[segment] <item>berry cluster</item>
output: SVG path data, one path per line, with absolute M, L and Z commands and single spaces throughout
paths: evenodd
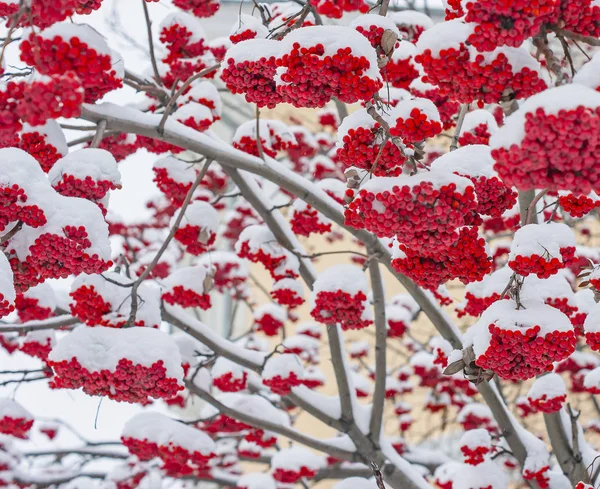
M 217 0 L 174 0 L 173 4 L 183 10 L 191 12 L 194 16 L 204 18 L 211 17 L 219 10 L 220 6 L 220 2 Z
M 102 0 L 39 0 L 27 6 L 27 14 L 19 16 L 19 26 L 34 26 L 43 29 L 48 27 L 58 22 L 61 22 L 75 14 L 87 15 L 100 8 Z M 19 11 L 19 3 L 5 0 L 0 3 L 0 16 L 5 17 L 10 17 Z M 9 19 L 8 24 L 13 26 L 13 19 Z
M 254 313 L 254 321 L 257 326 L 256 330 L 262 332 L 268 336 L 275 336 L 283 328 L 286 317 L 284 310 L 272 304 L 266 304 L 258 308 Z
M 460 231 L 456 242 L 447 248 L 426 253 L 422 250 L 416 250 L 407 245 L 401 244 L 392 262 L 392 266 L 399 272 L 405 274 L 421 286 L 434 291 L 439 285 L 456 278 L 465 284 L 480 280 L 491 271 L 492 263 L 485 249 L 485 240 L 479 236 L 477 227 L 464 227 Z
M 304 297 L 302 285 L 297 280 L 290 278 L 285 278 L 274 283 L 270 294 L 277 303 L 282 306 L 286 306 L 290 309 L 294 309 L 304 303 Z
M 476 23 L 473 34 L 469 36 L 468 40 L 478 51 L 492 51 L 499 46 L 507 45 L 514 47 L 518 47 L 528 38 L 537 34 L 542 23 L 550 23 L 556 20 L 560 2 L 556 0 L 537 0 L 533 2 L 519 2 L 508 5 L 487 0 L 478 2 L 468 1 L 465 6 L 467 11 L 465 21 Z
M 121 133 L 114 135 L 106 135 L 102 140 L 98 146 L 99 149 L 103 149 L 110 152 L 118 163 L 133 154 L 141 147 L 135 136 L 136 135 Z
M 537 411 L 547 413 L 552 413 L 560 410 L 566 399 L 566 394 L 564 395 L 553 397 L 549 397 L 545 394 L 540 397 L 535 399 L 527 398 L 533 409 Z
M 94 396 L 104 396 L 117 401 L 123 402 L 147 404 L 151 398 L 171 399 L 180 391 L 184 389 L 175 378 L 168 378 L 162 359 L 147 367 L 137 364 L 125 358 L 120 359 L 114 371 L 106 370 L 91 372 L 82 366 L 76 357 L 69 360 L 55 361 L 49 360 L 48 363 L 56 375 L 50 383 L 51 388 L 83 389 L 86 394 Z
M 110 50 L 101 36 L 88 26 L 70 23 L 57 25 L 57 29 L 51 28 L 40 34 L 31 33 L 28 38 L 23 40 L 20 45 L 21 53 L 21 59 L 28 64 L 35 67 L 41 74 L 53 77 L 63 75 L 67 72 L 72 72 L 83 88 L 85 93 L 85 102 L 92 103 L 100 99 L 107 93 L 122 86 L 122 73 L 117 73 L 123 67 L 112 58 Z M 60 28 L 67 27 L 72 37 L 66 37 Z M 95 41 L 92 45 L 82 40 L 91 38 Z
M 438 252 L 441 248 L 451 246 L 458 238 L 457 228 L 466 224 L 466 218 L 477 206 L 473 184 L 465 178 L 449 174 L 434 175 L 434 171 L 413 176 L 402 176 L 388 181 L 373 179 L 364 185 L 345 211 L 345 223 L 357 229 L 364 228 L 380 237 L 401 236 L 404 244 L 415 249 Z
M 412 82 L 419 77 L 419 72 L 413 60 L 416 50 L 414 44 L 407 42 L 401 42 L 399 47 L 395 49 L 391 57 L 386 65 L 382 70 L 382 74 L 384 81 L 389 82 L 394 87 L 408 90 Z
M 27 435 L 33 425 L 34 420 L 30 419 L 8 416 L 5 415 L 0 418 L 0 433 L 22 439 L 27 439 Z
M 24 322 L 36 320 L 44 320 L 50 317 L 53 313 L 53 309 L 49 307 L 45 307 L 44 305 L 39 303 L 39 299 L 35 297 L 29 297 L 25 294 L 17 294 L 15 301 L 15 307 L 21 321 Z
M 600 198 L 593 192 L 587 195 L 578 195 L 569 192 L 558 196 L 558 202 L 563 211 L 567 212 L 572 218 L 580 218 L 586 215 L 596 208 L 600 206 Z
M 517 322 L 515 326 L 508 328 L 504 326 L 506 319 L 501 321 L 489 320 L 489 316 L 483 315 L 480 321 L 482 329 L 486 327 L 485 323 L 489 323 L 485 334 L 489 334 L 488 344 L 485 350 L 477 354 L 476 363 L 481 368 L 492 370 L 504 379 L 517 380 L 525 380 L 553 369 L 553 362 L 563 360 L 574 352 L 576 341 L 576 335 L 566 317 L 556 310 L 552 309 L 553 318 L 561 314 L 560 323 L 545 325 L 543 330 L 539 325 L 534 325 L 530 317 L 534 317 L 536 311 L 541 312 L 543 307 L 551 306 L 538 306 L 526 309 L 517 309 L 510 314 L 517 320 L 521 317 L 525 318 L 526 324 Z M 491 306 L 490 311 L 498 306 L 503 310 L 512 307 L 512 303 L 508 301 L 500 301 Z M 561 329 L 550 329 L 556 326 Z M 543 313 L 551 313 L 545 309 Z
M 442 132 L 442 127 L 439 114 L 433 103 L 425 99 L 417 99 L 413 101 L 402 102 L 396 106 L 391 116 L 395 121 L 393 125 L 390 129 L 390 136 L 398 136 L 408 143 L 415 143 L 436 136 Z M 410 110 L 408 114 L 405 113 Z
M 520 141 L 511 141 L 509 145 L 499 141 L 495 143 L 493 137 L 491 143 L 493 148 L 492 155 L 496 162 L 494 167 L 506 184 L 522 190 L 537 188 L 548 188 L 552 190 L 567 190 L 576 194 L 588 194 L 600 185 L 600 173 L 593 163 L 595 156 L 600 149 L 600 141 L 595 137 L 600 128 L 600 94 L 583 86 L 568 85 L 549 90 L 540 96 L 530 99 L 528 105 L 522 108 L 522 117 L 514 122 L 523 126 L 524 136 Z M 590 94 L 590 102 L 597 106 L 594 108 L 581 105 L 575 108 L 554 113 L 545 107 L 545 96 L 560 97 L 584 96 Z M 497 134 L 501 137 L 505 132 L 515 128 L 504 126 Z
M 278 375 L 268 378 L 263 379 L 263 384 L 270 388 L 271 391 L 277 394 L 282 395 L 286 395 L 290 393 L 292 388 L 303 384 L 303 380 L 298 377 L 295 372 L 290 372 L 289 375 Z
M 213 385 L 223 392 L 238 392 L 245 389 L 247 385 L 247 372 L 243 372 L 241 378 L 235 377 L 232 372 L 226 372 L 218 376 L 213 376 L 212 381 Z
M 341 27 L 328 27 L 338 40 L 346 38 L 355 46 L 366 46 L 359 52 L 354 52 L 352 47 L 326 48 L 324 44 L 314 41 L 325 35 L 321 27 L 306 27 L 294 31 L 285 38 L 285 45 L 276 60 L 280 82 L 276 89 L 285 97 L 287 102 L 297 107 L 323 107 L 333 96 L 345 103 L 354 103 L 360 100 L 367 100 L 383 86 L 382 81 L 377 70 L 375 52 L 366 39 L 351 28 Z
M 47 173 L 60 158 L 66 154 L 61 152 L 63 150 L 56 147 L 47 135 L 31 128 L 29 131 L 23 131 L 20 136 L 17 146 L 18 147 L 34 157 L 39 163 L 43 171 Z
M 324 16 L 338 19 L 341 18 L 344 12 L 353 12 L 358 11 L 364 14 L 364 13 L 368 12 L 369 8 L 368 4 L 363 0 L 310 0 L 310 3 L 314 5 L 318 13 Z
M 164 292 L 161 297 L 166 302 L 172 305 L 178 305 L 184 308 L 199 308 L 204 310 L 211 309 L 210 294 L 198 294 L 196 291 L 188 289 L 181 285 L 177 285 L 167 292 Z
M 398 147 L 388 139 L 384 138 L 383 130 L 377 123 L 354 114 L 361 114 L 362 111 L 357 111 L 344 119 L 340 130 L 336 156 L 345 167 L 355 167 L 369 171 L 378 176 L 397 176 L 401 174 L 406 158 Z M 356 120 L 356 125 L 351 123 Z
M 415 57 L 415 61 L 423 66 L 426 74 L 424 81 L 439 87 L 440 93 L 462 103 L 469 103 L 476 100 L 486 103 L 496 103 L 503 99 L 507 91 L 511 91 L 516 98 L 525 98 L 547 89 L 547 84 L 541 77 L 538 63 L 522 48 L 502 48 L 486 56 L 472 52 L 466 44 L 466 39 L 471 31 L 468 27 L 465 33 L 465 41 L 458 46 L 434 51 L 429 47 L 431 38 L 441 35 L 440 29 L 449 30 L 458 29 L 465 31 L 461 20 L 454 20 L 437 25 L 423 34 L 417 46 L 424 46 Z M 511 49 L 518 50 L 512 53 Z
M 373 322 L 369 315 L 364 314 L 369 311 L 367 297 L 361 290 L 353 295 L 342 290 L 336 291 L 319 291 L 316 295 L 314 306 L 311 311 L 311 316 L 317 321 L 325 324 L 340 323 L 343 330 L 354 329 L 361 329 L 369 326 Z

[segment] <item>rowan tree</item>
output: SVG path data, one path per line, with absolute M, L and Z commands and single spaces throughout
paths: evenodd
M 101 33 L 85 22 L 106 6 L 102 0 L 0 0 L 5 33 L 1 50 L 0 125 L 0 345 L 3 361 L 0 373 L 0 488 L 131 488 L 194 487 L 199 482 L 240 489 L 281 489 L 333 480 L 335 489 L 503 489 L 517 487 L 561 489 L 598 487 L 600 360 L 600 255 L 596 242 L 600 179 L 600 6 L 596 0 L 448 1 L 441 19 L 388 0 L 301 0 L 253 5 L 231 16 L 229 37 L 210 39 L 203 28 L 219 10 L 219 0 L 139 1 L 139 16 L 113 20 L 113 28 Z M 15 389 L 25 382 L 139 406 L 139 413 L 127 420 L 119 440 L 102 444 L 78 435 L 66 418 L 48 420 L 23 406 Z M 122 188 L 120 164 L 135 153 L 151 166 L 159 197 L 146 202 L 151 217 L 132 224 L 108 200 Z M 146 72 L 134 73 L 113 45 L 115 36 L 132 43 L 123 24 L 139 22 L 147 33 Z M 225 141 L 216 127 L 240 106 L 254 114 Z M 218 309 L 229 328 L 224 334 L 206 320 L 207 311 Z M 302 429 L 309 423 L 330 431 L 332 436 L 313 436 Z M 110 103 L 111 95 L 136 97 L 132 105 Z M 18 369 L 23 354 L 38 368 Z M 60 441 L 68 431 L 80 439 L 77 444 Z M 388 283 L 403 287 L 400 295 L 385 292 Z M 49 449 L 35 450 L 40 435 L 47 438 Z M 427 418 L 425 435 L 415 429 Z

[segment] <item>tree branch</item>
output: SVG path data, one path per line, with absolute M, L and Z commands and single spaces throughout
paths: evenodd
M 378 261 L 373 258 L 369 262 L 369 268 L 375 313 L 376 342 L 375 349 L 375 356 L 376 360 L 375 371 L 375 386 L 370 424 L 370 433 L 377 444 L 381 435 L 382 422 L 385 399 L 387 368 L 386 350 L 387 328 L 385 309 L 385 299 L 381 274 Z

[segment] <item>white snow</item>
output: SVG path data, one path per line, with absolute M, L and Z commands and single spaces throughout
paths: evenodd
M 192 34 L 188 42 L 190 44 L 199 42 L 207 38 L 202 26 L 202 22 L 196 17 L 181 10 L 174 10 L 165 17 L 160 24 L 159 31 L 161 31 L 177 25 L 183 27 Z
M 509 261 L 514 260 L 516 256 L 530 256 L 534 254 L 544 257 L 557 258 L 562 263 L 560 248 L 572 247 L 575 248 L 576 244 L 575 236 L 570 227 L 562 223 L 552 223 L 530 224 L 524 226 L 517 230 L 514 236 L 509 257 Z
M 108 181 L 120 188 L 121 182 L 121 178 L 120 173 L 117 167 L 117 162 L 110 152 L 99 148 L 85 148 L 70 153 L 57 161 L 48 173 L 48 177 L 52 185 L 56 185 L 67 174 L 84 181 L 86 177 L 91 177 L 94 182 L 104 181 Z
M 541 328 L 538 336 L 542 337 L 548 333 L 556 331 L 572 331 L 573 327 L 568 317 L 557 309 L 547 305 L 531 300 L 522 300 L 525 309 L 517 309 L 516 303 L 512 299 L 495 302 L 485 311 L 477 322 L 467 330 L 464 336 L 464 346 L 473 346 L 476 356 L 483 355 L 488 348 L 491 337 L 488 326 L 492 324 L 505 330 L 520 331 L 524 332 L 528 329 L 537 325 Z
M 561 376 L 555 373 L 549 373 L 536 379 L 527 394 L 528 398 L 535 400 L 541 399 L 545 395 L 547 400 L 559 397 L 567 394 L 565 383 Z
M 492 444 L 492 440 L 488 430 L 484 429 L 473 429 L 465 432 L 461 437 L 459 444 L 459 446 L 463 446 L 467 447 L 472 450 L 480 447 L 491 448 Z
M 7 398 L 0 398 L 0 419 L 7 417 L 19 419 L 21 418 L 27 420 L 33 420 L 34 418 L 32 414 L 17 402 L 11 399 Z
M 256 472 L 243 474 L 237 481 L 237 487 L 241 489 L 277 489 L 277 485 L 271 474 Z
M 325 466 L 325 459 L 321 456 L 317 455 L 306 448 L 299 446 L 293 446 L 295 447 L 282 449 L 274 455 L 271 460 L 271 466 L 272 470 L 280 469 L 299 471 L 303 467 L 313 470 L 317 470 Z
M 448 21 L 436 24 L 422 33 L 416 44 L 418 53 L 422 53 L 427 49 L 431 50 L 432 58 L 440 57 L 440 51 L 445 50 L 454 49 L 458 50 L 462 44 L 464 44 L 469 36 L 474 32 L 475 24 L 469 24 L 460 19 L 455 19 Z
M 67 144 L 66 138 L 59 124 L 54 120 L 50 119 L 42 126 L 31 126 L 25 122 L 21 131 L 21 134 L 27 134 L 36 132 L 44 137 L 46 143 L 51 144 L 61 156 L 66 156 L 69 150 Z
M 485 109 L 477 109 L 467 113 L 463 121 L 462 130 L 461 135 L 473 131 L 477 127 L 482 124 L 486 126 L 490 135 L 494 134 L 498 129 L 498 125 L 492 113 Z
M 340 265 L 335 265 L 324 270 L 317 278 L 313 287 L 313 300 L 319 292 L 336 292 L 341 290 L 353 296 L 362 291 L 366 297 L 368 294 L 368 283 L 365 275 L 361 268 L 351 265 L 342 264 Z
M 205 230 L 209 231 L 212 234 L 216 234 L 219 226 L 219 217 L 218 213 L 213 206 L 206 202 L 202 201 L 194 201 L 186 208 L 180 224 L 180 228 L 187 226 L 196 226 L 200 228 L 201 232 Z M 172 219 L 171 226 L 172 226 L 177 217 L 181 211 L 179 211 Z
M 193 291 L 200 295 L 206 294 L 210 291 L 206 285 L 210 285 L 210 278 L 213 274 L 212 267 L 202 264 L 193 266 L 178 268 L 166 278 L 163 282 L 164 287 L 163 292 L 172 292 L 175 287 L 181 286 L 185 289 Z
M 233 380 L 239 380 L 243 379 L 246 369 L 235 363 L 223 357 L 218 357 L 211 369 L 212 378 L 217 378 L 225 375 L 231 372 Z
M 13 273 L 10 266 L 9 262 L 4 253 L 0 253 L 0 294 L 2 297 L 1 299 L 6 301 L 11 304 L 13 304 L 16 297 L 16 293 L 14 288 L 13 277 Z
M 593 58 L 582 66 L 577 72 L 573 78 L 573 83 L 580 84 L 595 90 L 600 86 L 600 53 L 596 52 L 592 57 Z
M 262 372 L 263 379 L 268 380 L 272 379 L 275 377 L 279 376 L 284 379 L 290 377 L 291 373 L 295 374 L 298 379 L 302 379 L 304 374 L 304 368 L 298 356 L 294 354 L 282 354 L 280 355 L 275 355 L 268 359 Z
M 489 146 L 485 145 L 468 145 L 449 152 L 448 152 L 437 158 L 431 165 L 431 169 L 436 170 L 443 170 L 455 172 L 462 176 L 483 177 L 490 178 L 498 175 L 493 168 L 495 162 L 491 155 L 491 150 Z
M 248 31 L 256 33 L 256 38 L 263 39 L 267 38 L 269 34 L 269 30 L 263 25 L 261 20 L 257 18 L 250 15 L 245 14 L 241 14 L 232 27 L 230 31 L 230 36 L 242 33 Z
M 363 28 L 368 32 L 370 27 L 374 26 L 382 28 L 385 30 L 389 30 L 396 34 L 399 39 L 400 37 L 400 33 L 396 25 L 391 17 L 386 17 L 376 14 L 365 14 L 357 17 L 350 25 L 350 27 L 355 28 L 359 26 Z
M 50 353 L 49 360 L 56 362 L 69 361 L 76 358 L 83 368 L 91 372 L 98 372 L 102 370 L 114 371 L 120 359 L 129 359 L 135 364 L 150 368 L 155 362 L 163 361 L 167 376 L 181 382 L 183 375 L 181 356 L 175 340 L 167 334 L 151 328 L 139 328 L 135 327 L 122 329 L 79 326 L 59 341 Z
M 401 11 L 388 12 L 388 16 L 397 26 L 418 26 L 424 29 L 428 29 L 434 26 L 434 21 L 427 15 L 421 12 L 414 10 L 405 10 Z
M 139 414 L 131 418 L 125 425 L 122 432 L 122 438 L 132 438 L 138 440 L 146 440 L 161 446 L 171 447 L 178 446 L 183 448 L 192 453 L 197 452 L 205 456 L 216 453 L 216 446 L 214 441 L 205 433 L 192 427 L 176 421 L 162 414 L 154 412 L 148 412 Z

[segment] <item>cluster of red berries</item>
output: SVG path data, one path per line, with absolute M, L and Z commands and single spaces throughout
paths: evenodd
M 577 194 L 587 194 L 600 186 L 600 173 L 596 165 L 592 164 L 595 156 L 600 149 L 600 143 L 596 136 L 600 128 L 600 108 L 593 109 L 581 106 L 573 110 L 562 110 L 555 114 L 549 113 L 541 107 L 525 114 L 524 127 L 524 136 L 521 142 L 493 149 L 492 154 L 496 162 L 494 168 L 506 184 L 524 190 L 536 188 L 548 188 L 552 190 L 567 190 Z M 556 89 L 556 96 L 562 96 L 561 92 L 564 86 Z M 585 90 L 584 86 L 575 90 Z
M 247 102 L 254 103 L 259 107 L 275 108 L 276 105 L 285 101 L 285 97 L 277 91 L 274 79 L 276 72 L 275 55 L 269 56 L 265 55 L 257 60 L 235 59 L 233 51 L 235 47 L 229 53 L 225 61 L 224 67 L 221 73 L 221 78 L 231 92 L 235 94 L 244 94 Z M 265 42 L 264 40 L 256 40 L 257 47 Z M 251 44 L 247 41 L 244 46 Z
M 79 78 L 72 71 L 29 82 L 9 82 L 6 87 L 6 93 L 9 98 L 4 103 L 14 104 L 13 122 L 17 117 L 27 122 L 33 126 L 42 125 L 48 120 L 63 117 L 68 118 L 80 116 L 80 105 L 84 102 L 84 92 Z
M 486 177 L 468 177 L 473 182 L 478 203 L 475 212 L 478 214 L 499 218 L 507 210 L 512 208 L 517 203 L 517 192 L 508 186 L 496 176 Z
M 290 277 L 294 278 L 298 276 L 297 270 L 288 263 L 290 257 L 285 253 L 283 251 L 273 250 L 273 254 L 266 252 L 261 248 L 254 250 L 252 250 L 247 242 L 242 242 L 238 252 L 238 255 L 242 258 L 246 258 L 250 261 L 256 263 L 261 263 L 269 272 L 275 281 Z
M 250 426 L 233 418 L 223 414 L 220 414 L 206 421 L 203 421 L 200 425 L 201 430 L 210 433 L 239 433 L 252 428 Z
M 383 139 L 383 130 L 377 122 L 371 127 L 362 127 L 350 128 L 341 141 L 342 145 L 338 147 L 336 155 L 346 168 L 352 166 L 372 172 L 375 176 L 397 176 L 401 174 L 403 165 L 407 159 L 402 152 L 392 141 Z
M 542 79 L 537 71 L 524 67 L 518 71 L 514 70 L 508 57 L 502 52 L 496 54 L 495 58 L 490 61 L 485 59 L 483 55 L 477 55 L 473 60 L 469 50 L 462 42 L 459 49 L 451 48 L 435 53 L 427 49 L 415 56 L 415 61 L 422 65 L 426 74 L 423 80 L 439 87 L 440 94 L 462 103 L 470 103 L 476 100 L 485 103 L 496 103 L 502 99 L 507 90 L 511 90 L 516 98 L 525 98 L 540 92 L 547 88 L 546 82 Z
M 317 43 L 309 47 L 302 46 L 299 42 L 294 42 L 290 51 L 276 58 L 276 63 L 282 84 L 276 89 L 285 96 L 287 102 L 297 107 L 322 107 L 334 97 L 345 103 L 353 103 L 371 98 L 373 94 L 382 88 L 382 81 L 378 78 L 370 78 L 368 71 L 373 68 L 370 61 L 363 55 L 354 54 L 351 47 L 337 49 L 335 54 L 326 54 L 323 44 Z M 297 31 L 312 29 L 318 29 L 318 27 L 308 27 Z
M 517 254 L 513 259 L 508 262 L 509 267 L 520 275 L 527 276 L 530 274 L 536 274 L 538 278 L 547 278 L 555 274 L 574 258 L 575 247 L 560 248 L 561 258 L 549 255 L 541 256 L 537 254 L 527 255 L 523 255 Z
M 296 286 L 290 287 L 290 281 L 297 283 L 294 279 L 287 278 L 276 282 L 271 291 L 271 296 L 279 305 L 286 306 L 290 309 L 294 309 L 304 303 L 304 299 L 301 293 Z
M 416 80 L 410 85 L 411 92 L 414 96 L 427 99 L 433 102 L 437 109 L 445 131 L 451 128 L 455 125 L 455 115 L 459 112 L 460 104 L 451 97 L 441 91 L 438 87 L 420 82 L 416 84 Z
M 472 465 L 478 465 L 482 463 L 487 455 L 491 452 L 491 447 L 487 446 L 478 446 L 473 448 L 463 445 L 460 448 L 464 458 L 464 463 Z
M 319 14 L 324 16 L 338 19 L 342 17 L 345 12 L 353 12 L 358 11 L 363 14 L 368 12 L 370 6 L 363 0 L 310 0 L 310 3 L 315 6 Z
M 131 437 L 121 437 L 123 444 L 133 455 L 137 456 L 140 460 L 145 461 L 159 457 L 163 462 L 163 469 L 171 476 L 183 476 L 190 475 L 196 471 L 202 471 L 206 470 L 211 459 L 216 455 L 212 453 L 206 455 L 196 451 L 191 452 L 188 450 L 171 442 L 167 445 L 160 445 L 146 439 L 141 440 Z
M 469 315 L 473 317 L 478 317 L 492 304 L 500 299 L 500 293 L 494 293 L 487 297 L 477 297 L 472 293 L 467 291 L 465 295 L 465 303 L 458 312 L 458 316 L 461 317 L 465 315 Z
M 302 379 L 298 378 L 295 372 L 290 372 L 287 376 L 277 375 L 270 378 L 263 378 L 263 384 L 270 388 L 271 391 L 277 394 L 282 395 L 286 395 L 290 393 L 292 388 L 303 384 Z
M 530 397 L 528 400 L 532 408 L 540 412 L 548 413 L 552 413 L 560 410 L 566 399 L 566 394 L 561 396 L 549 397 L 544 393 L 541 397 L 534 399 Z
M 476 126 L 468 131 L 463 131 L 460 136 L 458 141 L 460 146 L 475 145 L 475 144 L 488 145 L 489 139 L 491 136 L 488 125 L 483 123 Z
M 92 103 L 100 99 L 107 93 L 122 86 L 122 79 L 115 69 L 114 62 L 110 55 L 98 51 L 76 36 L 66 39 L 58 35 L 51 37 L 31 33 L 28 38 L 23 40 L 20 45 L 21 53 L 21 59 L 28 64 L 35 67 L 41 74 L 51 76 L 56 83 L 56 76 L 61 75 L 66 76 L 66 72 L 73 72 L 73 82 L 78 79 L 85 92 L 85 103 Z
M 325 218 L 316 210 L 307 204 L 302 203 L 294 209 L 290 221 L 292 231 L 297 235 L 309 237 L 311 233 L 320 234 L 324 234 L 330 232 L 332 228 L 331 222 Z
M 87 176 L 83 179 L 74 176 L 64 172 L 61 177 L 57 182 L 53 183 L 53 188 L 62 195 L 69 197 L 77 197 L 86 199 L 95 202 L 102 201 L 109 191 L 120 188 L 120 184 L 109 180 L 94 180 L 91 176 Z
M 526 480 L 535 480 L 541 489 L 545 489 L 549 488 L 549 484 L 550 480 L 547 476 L 547 472 L 548 472 L 550 468 L 549 466 L 545 466 L 537 470 L 533 471 L 526 469 L 523 472 L 523 478 Z
M 34 337 L 29 339 L 26 337 L 24 341 L 19 348 L 20 351 L 30 356 L 46 361 L 53 347 L 53 342 L 52 337 L 46 336 L 43 338 L 40 337 L 41 341 Z
M 171 200 L 175 206 L 180 207 L 183 203 L 188 192 L 192 186 L 191 182 L 182 183 L 175 180 L 170 176 L 167 168 L 158 168 L 154 167 L 153 171 L 155 175 L 153 179 L 160 191 L 166 195 Z
M 138 135 L 136 141 L 140 148 L 144 148 L 149 152 L 155 154 L 161 154 L 169 152 L 175 154 L 180 153 L 184 151 L 184 149 L 163 141 L 149 137 Z
M 102 0 L 39 0 L 27 6 L 27 13 L 23 15 L 19 16 L 19 26 L 34 26 L 43 29 L 68 18 L 75 14 L 86 15 L 100 8 Z M 0 17 L 10 17 L 17 13 L 20 5 L 18 2 L 2 1 L 0 4 Z M 12 18 L 7 23 L 13 25 Z
M 442 132 L 442 126 L 439 121 L 431 118 L 430 115 L 423 111 L 419 107 L 415 107 L 410 111 L 410 116 L 406 118 L 398 117 L 395 121 L 394 125 L 390 129 L 390 135 L 402 137 L 403 140 L 409 143 L 416 143 L 435 136 Z
M 131 134 L 120 133 L 115 135 L 106 135 L 102 140 L 98 146 L 99 149 L 103 149 L 110 152 L 118 163 L 133 154 L 141 147 L 135 136 Z
M 213 16 L 220 8 L 220 2 L 217 0 L 174 0 L 173 4 L 181 9 L 192 13 L 194 16 L 204 18 Z
M 4 231 L 9 223 L 20 221 L 29 226 L 36 228 L 44 225 L 47 221 L 44 211 L 35 204 L 29 205 L 25 204 L 29 198 L 23 189 L 16 183 L 10 186 L 0 186 L 0 231 Z
M 301 466 L 299 470 L 295 470 L 280 468 L 275 469 L 272 474 L 273 478 L 277 481 L 283 484 L 296 484 L 300 479 L 305 478 L 309 479 L 315 476 L 317 472 L 317 470 L 304 466 Z
M 509 5 L 486 0 L 482 2 L 466 2 L 467 13 L 465 21 L 476 23 L 474 31 L 467 40 L 479 51 L 492 51 L 499 46 L 507 45 L 513 47 L 518 47 L 528 38 L 537 34 L 542 24 L 553 22 L 557 18 L 559 4 L 559 0 L 537 0 L 533 2 L 520 2 Z
M 27 435 L 33 425 L 34 420 L 30 419 L 15 417 L 8 416 L 4 416 L 0 418 L 0 433 L 22 439 L 27 439 Z
M 174 238 L 185 247 L 186 252 L 196 256 L 205 252 L 213 246 L 216 238 L 216 233 L 206 228 L 202 228 L 199 226 L 187 225 L 179 228 L 175 233 Z
M 168 291 L 163 293 L 161 297 L 166 302 L 172 305 L 178 305 L 184 308 L 200 308 L 204 310 L 210 309 L 211 305 L 210 294 L 200 294 L 193 290 L 183 287 L 185 286 L 178 285 Z
M 563 0 L 561 3 L 561 19 L 565 24 L 565 28 L 574 32 L 584 35 L 595 37 L 600 36 L 600 6 L 591 0 Z
M 234 377 L 232 372 L 227 372 L 217 377 L 213 377 L 212 382 L 215 387 L 224 392 L 238 392 L 245 389 L 247 385 L 247 372 L 243 372 L 242 377 L 240 378 Z
M 250 442 L 255 443 L 263 448 L 269 448 L 273 446 L 277 443 L 277 437 L 272 435 L 272 434 L 261 429 L 253 428 L 245 435 L 245 439 Z
M 28 297 L 22 294 L 17 294 L 15 301 L 15 305 L 19 318 L 23 322 L 38 320 L 44 320 L 48 318 L 52 315 L 53 311 L 50 307 L 45 307 L 39 303 L 39 299 L 32 297 Z
M 284 327 L 284 323 L 279 315 L 269 312 L 269 310 L 263 310 L 265 311 L 255 312 L 255 316 L 254 321 L 257 326 L 256 330 L 262 332 L 268 336 L 273 336 L 277 335 L 279 331 Z
M 261 135 L 260 140 L 262 149 L 264 154 L 274 158 L 279 151 L 283 151 L 293 146 L 293 143 L 282 138 L 271 128 L 269 128 L 270 135 L 266 136 Z M 237 149 L 254 156 L 259 156 L 259 150 L 256 137 L 247 135 L 245 135 L 233 141 L 232 146 Z M 268 143 L 266 138 L 266 137 L 268 137 Z
M 63 156 L 59 151 L 48 139 L 45 135 L 35 131 L 25 132 L 21 134 L 18 141 L 14 146 L 18 147 L 34 157 L 39 163 L 43 171 L 47 173 L 58 160 Z
M 572 193 L 568 193 L 565 195 L 559 195 L 558 200 L 560 207 L 572 217 L 575 218 L 580 218 L 589 213 L 596 208 L 600 206 L 600 199 L 587 195 L 577 195 Z
M 575 351 L 576 337 L 574 331 L 555 331 L 549 332 L 544 335 L 539 335 L 541 328 L 537 326 L 531 327 L 524 332 L 517 330 L 507 330 L 490 323 L 489 330 L 491 337 L 489 345 L 485 353 L 477 357 L 476 363 L 479 367 L 492 370 L 503 379 L 518 380 L 525 380 L 553 369 L 552 363 L 566 358 Z
M 50 387 L 55 388 L 77 389 L 82 388 L 85 393 L 92 396 L 105 396 L 111 399 L 122 402 L 146 404 L 153 398 L 170 399 L 184 389 L 175 378 L 167 378 L 166 369 L 162 360 L 158 360 L 149 367 L 137 364 L 125 358 L 120 359 L 114 371 L 106 370 L 91 372 L 82 366 L 76 357 L 70 360 L 54 361 L 48 362 L 56 375 L 50 383 Z
M 76 317 L 89 326 L 102 326 L 111 327 L 114 323 L 106 321 L 103 317 L 111 312 L 112 308 L 111 304 L 105 300 L 96 290 L 94 286 L 82 285 L 70 293 L 72 300 L 70 304 L 71 314 Z
M 392 260 L 392 266 L 399 272 L 409 277 L 419 285 L 430 290 L 435 290 L 439 285 L 456 278 L 465 284 L 480 280 L 492 270 L 492 262 L 485 249 L 485 240 L 479 236 L 477 227 L 464 227 L 460 231 L 456 242 L 449 247 L 427 253 L 403 244 L 399 245 L 400 254 Z
M 380 190 L 375 185 L 375 191 L 370 191 L 369 183 L 363 187 L 345 211 L 345 223 L 357 229 L 363 228 L 380 237 L 393 237 L 397 235 L 402 237 L 402 243 L 416 250 L 429 250 L 436 253 L 441 248 L 451 246 L 458 238 L 457 228 L 466 225 L 466 216 L 476 209 L 477 204 L 474 187 L 469 183 L 460 188 L 456 183 L 463 184 L 461 177 L 454 177 L 460 180 L 453 181 L 450 175 L 447 184 L 434 185 L 425 174 L 412 177 L 399 177 L 398 185 L 385 190 Z
M 361 291 L 359 291 L 353 295 L 342 290 L 333 292 L 329 291 L 319 291 L 316 295 L 311 315 L 316 321 L 326 324 L 340 323 L 343 330 L 362 329 L 369 326 L 373 322 L 370 317 L 365 316 L 365 308 L 368 304 L 366 295 Z

